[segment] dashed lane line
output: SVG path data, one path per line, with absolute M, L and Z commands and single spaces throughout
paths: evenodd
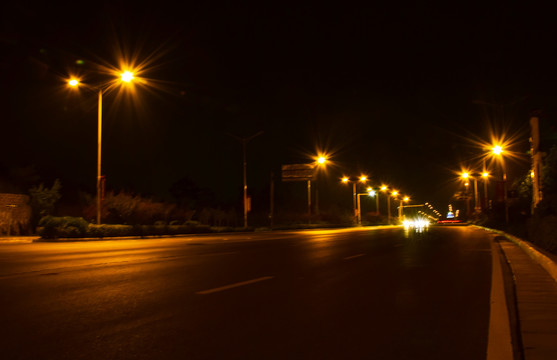
M 274 276 L 264 276 L 266 277 L 262 277 L 249 280 L 235 283 L 215 288 L 196 292 L 196 294 L 201 295 L 206 295 L 231 289 L 234 288 L 248 285 L 264 281 L 269 280 L 274 278 Z
M 350 256 L 343 258 L 343 260 L 349 260 L 361 257 L 367 255 L 364 253 L 360 253 L 362 254 L 358 254 Z

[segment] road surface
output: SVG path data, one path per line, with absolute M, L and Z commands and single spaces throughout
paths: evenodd
M 1 244 L 0 249 L 0 300 L 1 328 L 0 345 L 3 359 L 427 359 L 486 359 L 491 281 L 490 236 L 481 230 L 469 227 L 434 227 L 423 233 L 393 227 L 213 235 L 135 240 L 19 244 Z

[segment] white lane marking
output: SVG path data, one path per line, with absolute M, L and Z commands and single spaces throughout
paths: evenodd
M 360 253 L 362 254 L 356 254 L 358 255 L 349 256 L 342 259 L 344 260 L 348 260 L 364 256 L 367 254 L 364 253 Z
M 491 242 L 492 264 L 492 279 L 490 299 L 490 312 L 488 337 L 487 356 L 487 360 L 504 359 L 513 359 L 513 354 L 512 341 L 509 317 L 503 279 L 502 267 L 500 261 L 499 244 L 492 240 Z
M 266 277 L 262 277 L 245 281 L 240 282 L 227 285 L 220 287 L 215 288 L 196 292 L 196 294 L 203 295 L 205 295 L 218 292 L 223 291 L 234 288 L 252 284 L 255 283 L 272 279 L 275 277 L 273 276 L 264 276 Z

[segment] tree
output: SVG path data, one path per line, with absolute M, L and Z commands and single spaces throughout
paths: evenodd
M 40 219 L 45 216 L 52 214 L 55 208 L 55 204 L 61 197 L 60 191 L 61 189 L 61 184 L 58 178 L 56 179 L 51 188 L 45 187 L 43 183 L 37 186 L 34 186 L 29 189 L 29 194 L 31 199 L 32 217 L 32 226 L 36 227 Z

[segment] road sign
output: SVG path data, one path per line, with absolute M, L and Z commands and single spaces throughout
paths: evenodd
M 282 181 L 311 181 L 315 173 L 315 164 L 290 164 L 288 165 L 282 165 Z

